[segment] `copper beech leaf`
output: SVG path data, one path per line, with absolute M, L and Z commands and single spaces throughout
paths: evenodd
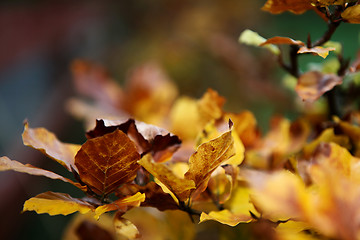
M 175 195 L 178 200 L 186 200 L 190 195 L 190 190 L 195 189 L 195 183 L 193 180 L 189 179 L 180 178 L 174 174 L 174 172 L 169 169 L 165 164 L 157 163 L 152 160 L 150 155 L 145 155 L 139 162 L 143 167 L 163 184 Z
M 358 4 L 359 5 L 351 6 L 347 8 L 342 12 L 341 17 L 347 22 L 351 23 L 360 24 L 360 5 Z
M 260 46 L 263 46 L 267 44 L 272 44 L 279 45 L 283 44 L 290 45 L 297 45 L 302 46 L 306 45 L 301 41 L 297 40 L 294 40 L 290 38 L 286 37 L 281 37 L 277 36 L 266 40 L 264 43 L 260 44 Z
M 44 176 L 53 179 L 58 179 L 71 184 L 81 189 L 82 190 L 86 190 L 86 187 L 69 179 L 50 171 L 35 167 L 29 164 L 25 165 L 17 161 L 9 159 L 10 158 L 3 156 L 5 157 L 0 157 L 0 171 L 4 171 L 11 170 L 18 172 L 26 173 L 31 175 Z
M 295 90 L 298 94 L 304 101 L 308 101 L 312 102 L 320 98 L 323 94 L 332 89 L 337 85 L 342 84 L 342 78 L 334 74 L 323 74 L 317 71 L 310 71 L 300 76 L 297 84 Z
M 87 213 L 95 210 L 94 206 L 87 202 L 79 199 L 73 198 L 69 195 L 64 193 L 46 192 L 38 195 L 28 200 L 24 203 L 23 211 L 36 211 L 38 214 L 47 213 L 52 216 L 53 215 L 67 215 L 78 211 L 83 214 Z
M 30 128 L 27 122 L 26 124 L 25 122 L 24 131 L 22 135 L 24 145 L 29 146 L 40 151 L 58 162 L 65 167 L 70 171 L 73 169 L 77 170 L 74 164 L 74 158 L 78 150 L 80 149 L 81 145 L 73 144 L 63 143 L 57 139 L 55 135 L 44 128 Z
M 189 170 L 185 174 L 185 179 L 192 180 L 195 182 L 196 188 L 196 192 L 199 193 L 203 192 L 206 188 L 211 175 L 214 170 L 231 157 L 237 152 L 234 146 L 234 140 L 231 131 L 228 131 L 216 138 L 200 145 L 195 153 L 190 157 L 189 162 Z
M 311 54 L 320 56 L 325 59 L 328 55 L 330 51 L 334 51 L 337 50 L 333 47 L 324 47 L 318 46 L 310 48 L 304 46 L 300 48 L 297 53 L 299 54 L 306 53 L 311 53 Z
M 122 184 L 132 181 L 136 176 L 139 166 L 136 162 L 141 158 L 134 143 L 128 138 L 126 134 L 119 130 L 112 132 L 103 136 L 87 140 L 83 145 L 75 157 L 75 164 L 79 171 L 79 175 L 81 180 L 90 187 L 92 191 L 100 195 L 106 196 L 118 188 Z
M 262 8 L 262 10 L 267 11 L 274 14 L 278 14 L 283 12 L 285 11 L 289 11 L 296 14 L 301 14 L 308 10 L 313 9 L 315 8 L 311 5 L 311 1 L 307 0 L 268 0 Z

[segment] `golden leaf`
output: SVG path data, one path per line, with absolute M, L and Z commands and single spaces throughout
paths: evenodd
M 117 213 L 114 218 L 114 225 L 115 231 L 117 235 L 124 238 L 128 240 L 139 239 L 141 236 L 138 229 L 137 228 L 132 222 L 127 219 L 123 218 L 120 214 Z
M 5 157 L 0 157 L 0 171 L 4 171 L 11 170 L 18 172 L 26 173 L 31 175 L 44 176 L 53 179 L 58 179 L 71 184 L 75 186 L 84 191 L 86 190 L 86 186 L 82 186 L 82 185 L 62 176 L 50 171 L 49 171 L 35 167 L 29 164 L 25 165 L 17 161 L 9 159 L 10 158 L 3 156 Z
M 297 53 L 299 54 L 306 53 L 312 53 L 313 55 L 317 55 L 325 59 L 328 55 L 330 51 L 334 51 L 337 50 L 333 47 L 324 47 L 318 46 L 310 48 L 304 46 L 300 48 Z
M 360 24 L 360 5 L 358 4 L 354 6 L 351 6 L 347 8 L 342 12 L 341 17 L 346 21 L 350 23 Z
M 241 214 L 235 214 L 230 212 L 229 210 L 225 209 L 226 210 L 216 211 L 212 211 L 208 214 L 207 214 L 203 212 L 202 213 L 200 217 L 200 223 L 210 220 L 214 220 L 227 225 L 231 226 L 235 226 L 240 223 L 246 223 L 251 221 L 252 219 L 250 216 Z
M 24 203 L 23 211 L 36 211 L 38 214 L 47 213 L 50 215 L 67 215 L 78 211 L 83 214 L 87 213 L 94 210 L 94 207 L 89 203 L 79 199 L 73 198 L 69 194 L 50 192 L 46 192 L 38 195 L 28 200 Z
M 128 138 L 126 134 L 119 130 L 116 130 L 112 133 L 106 134 L 103 136 L 87 140 L 83 145 L 75 157 L 75 164 L 79 171 L 79 175 L 82 181 L 90 187 L 92 191 L 100 195 L 105 196 L 111 193 L 122 184 L 132 181 L 136 176 L 139 166 L 136 162 L 141 158 L 134 143 Z
M 78 170 L 74 164 L 74 158 L 81 146 L 76 144 L 72 144 L 64 143 L 60 142 L 52 132 L 50 132 L 43 128 L 30 128 L 27 122 L 26 124 L 25 122 L 24 131 L 22 135 L 24 145 L 29 146 L 40 151 L 58 162 L 65 167 L 71 172 L 72 168 Z

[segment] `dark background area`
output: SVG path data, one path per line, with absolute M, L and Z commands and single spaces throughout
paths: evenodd
M 123 83 L 128 71 L 138 65 L 148 61 L 157 61 L 179 88 L 180 94 L 199 97 L 210 87 L 214 89 L 227 98 L 226 109 L 233 111 L 250 110 L 254 112 L 262 130 L 266 131 L 269 117 L 274 114 L 280 114 L 294 118 L 297 113 L 293 94 L 282 86 L 281 77 L 283 72 L 277 68 L 276 61 L 267 51 L 238 44 L 238 37 L 243 30 L 249 28 L 268 38 L 274 36 L 286 36 L 305 41 L 309 32 L 314 40 L 323 34 L 327 26 L 316 14 L 311 12 L 298 16 L 291 14 L 273 15 L 259 10 L 266 0 L 247 1 L 243 0 L 206 0 L 193 1 L 189 0 L 88 1 L 42 1 L 0 1 L 0 155 L 25 163 L 29 163 L 62 174 L 68 174 L 55 163 L 33 149 L 23 146 L 21 136 L 23 129 L 23 122 L 26 118 L 32 127 L 44 127 L 55 133 L 62 141 L 82 144 L 85 140 L 83 123 L 76 120 L 65 111 L 65 104 L 68 97 L 76 96 L 69 67 L 72 61 L 77 58 L 84 58 L 104 65 L 119 83 Z M 10 172 L 1 172 L 0 177 L 0 239 L 60 239 L 67 222 L 72 217 L 39 215 L 33 212 L 21 213 L 23 202 L 30 197 L 49 190 L 69 193 L 75 197 L 81 197 L 81 193 L 70 185 L 45 178 Z M 344 45 L 345 56 L 354 57 L 359 46 L 359 26 L 343 24 L 335 34 L 333 40 L 341 41 Z M 301 67 L 306 68 L 308 61 L 322 61 L 319 57 L 306 56 L 301 59 Z

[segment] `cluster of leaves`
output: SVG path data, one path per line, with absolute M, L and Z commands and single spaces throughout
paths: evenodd
M 75 233 L 83 238 L 95 234 L 103 239 L 137 239 L 143 234 L 143 238 L 154 239 L 150 229 L 164 228 L 156 214 L 150 216 L 148 211 L 143 211 L 137 218 L 130 213 L 143 207 L 153 207 L 161 211 L 172 210 L 186 212 L 191 220 L 202 222 L 212 220 L 231 226 L 246 222 L 261 230 L 251 232 L 256 238 L 277 239 L 360 239 L 358 204 L 360 197 L 360 112 L 354 110 L 343 116 L 339 111 L 332 110 L 331 97 L 328 98 L 331 117 L 311 118 L 306 115 L 293 122 L 282 117 L 274 117 L 271 121 L 269 133 L 261 135 L 254 116 L 251 112 L 230 113 L 222 109 L 226 99 L 210 88 L 200 99 L 178 96 L 176 88 L 158 66 L 152 63 L 146 64 L 134 70 L 124 88 L 117 85 L 101 66 L 77 59 L 72 68 L 76 87 L 83 96 L 91 99 L 92 103 L 85 99 L 71 99 L 68 104 L 69 111 L 79 118 L 85 119 L 90 130 L 86 132 L 87 141 L 81 145 L 64 143 L 57 139 L 54 134 L 43 128 L 31 128 L 27 122 L 22 136 L 24 144 L 42 152 L 65 167 L 74 176 L 72 180 L 61 175 L 4 157 L 0 157 L 0 171 L 11 170 L 61 180 L 72 185 L 84 192 L 84 199 L 74 198 L 64 193 L 44 192 L 26 201 L 23 210 L 54 215 L 66 215 L 76 212 L 89 215 L 98 220 L 102 214 L 115 210 L 113 231 L 87 218 L 79 218 Z M 296 91 L 303 100 L 314 102 L 325 94 L 335 96 L 335 86 L 342 84 L 345 77 L 360 72 L 360 57 L 352 63 L 343 59 L 338 44 L 327 43 L 340 22 L 360 23 L 360 1 L 286 0 L 268 0 L 263 9 L 272 13 L 287 11 L 299 14 L 312 9 L 328 21 L 329 28 L 322 38 L 312 44 L 309 36 L 307 43 L 284 37 L 274 37 L 266 40 L 250 30 L 245 31 L 239 39 L 243 42 L 268 48 L 278 57 L 280 65 L 297 80 Z M 310 53 L 326 57 L 330 51 L 336 51 L 340 65 L 335 73 L 325 73 L 318 71 L 300 72 L 297 62 L 299 54 Z M 290 64 L 283 62 L 284 49 L 278 47 L 285 44 L 290 46 Z M 193 238 L 195 233 L 190 226 L 185 238 Z M 190 223 L 177 216 L 174 220 L 186 224 Z M 170 227 L 168 223 L 164 234 L 171 234 Z M 146 216 L 155 221 L 138 220 Z M 90 232 L 95 226 L 98 231 Z M 161 239 L 160 230 L 157 237 Z

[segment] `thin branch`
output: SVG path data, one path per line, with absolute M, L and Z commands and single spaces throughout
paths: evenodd
M 328 28 L 327 30 L 321 38 L 314 42 L 311 46 L 312 47 L 321 46 L 331 39 L 331 38 L 339 25 L 340 25 L 341 21 L 335 21 L 337 22 L 331 21 L 329 20 L 328 24 Z

